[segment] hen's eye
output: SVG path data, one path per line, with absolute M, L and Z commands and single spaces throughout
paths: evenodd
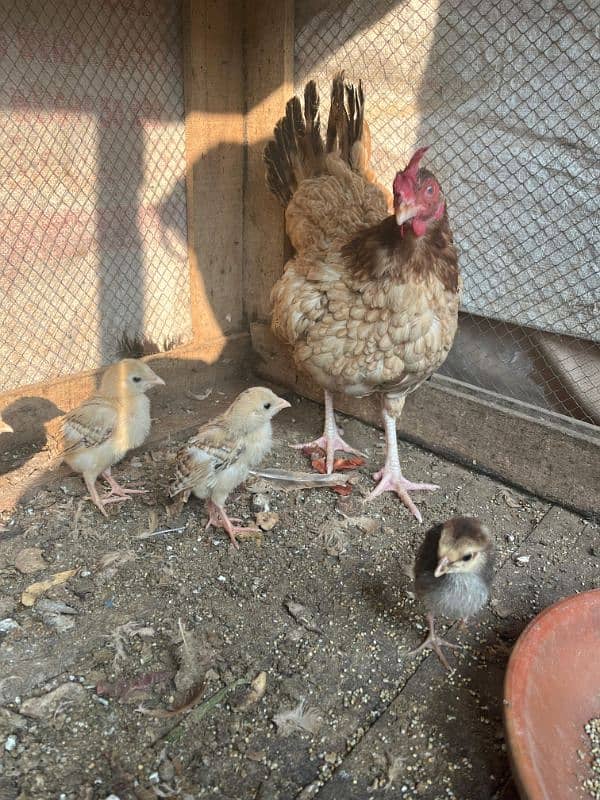
M 142 381 L 140 380 L 142 380 L 140 376 L 133 376 L 132 381 L 138 383 Z
M 272 403 L 268 402 L 264 404 L 264 409 L 268 410 L 269 409 L 271 408 L 271 404 Z
M 466 553 L 462 558 L 463 561 L 467 562 L 471 560 L 473 556 L 473 554 L 471 553 Z
M 434 190 L 433 186 L 432 185 L 428 185 L 426 188 L 426 192 L 428 195 L 432 195 Z

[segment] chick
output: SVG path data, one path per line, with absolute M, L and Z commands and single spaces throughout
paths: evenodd
M 111 475 L 111 467 L 123 458 L 128 451 L 142 444 L 150 432 L 150 403 L 145 393 L 153 386 L 164 385 L 164 381 L 144 362 L 133 359 L 124 359 L 109 367 L 103 375 L 98 392 L 62 418 L 61 423 L 62 459 L 76 471 L 82 474 L 91 499 L 102 513 L 107 517 L 106 504 L 130 499 L 129 495 L 144 491 L 123 488 Z M 110 493 L 101 498 L 96 488 L 96 480 L 100 474 L 109 483 Z
M 258 464 L 271 447 L 272 441 L 271 419 L 282 409 L 290 407 L 290 403 L 274 394 L 269 388 L 255 387 L 243 391 L 225 412 L 200 428 L 197 434 L 177 453 L 175 478 L 170 487 L 171 497 L 183 492 L 186 502 L 191 492 L 197 497 L 205 500 L 209 514 L 207 526 L 223 527 L 228 534 L 233 545 L 237 548 L 236 533 L 257 529 L 236 527 L 224 511 L 224 504 L 230 492 L 246 478 L 251 468 Z
M 411 655 L 415 654 L 426 648 L 432 648 L 447 670 L 449 666 L 441 648 L 443 644 L 454 649 L 460 646 L 445 641 L 434 632 L 434 617 L 440 615 L 453 620 L 462 619 L 464 623 L 467 618 L 478 612 L 488 601 L 493 576 L 494 556 L 494 544 L 491 535 L 478 519 L 470 517 L 456 517 L 429 528 L 417 553 L 414 565 L 414 588 L 416 596 L 426 608 L 429 627 L 429 634 L 426 639 Z

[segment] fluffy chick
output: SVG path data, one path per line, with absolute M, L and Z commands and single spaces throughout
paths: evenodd
M 123 458 L 128 451 L 142 444 L 149 433 L 151 424 L 149 400 L 145 394 L 147 390 L 156 385 L 164 385 L 164 381 L 144 362 L 133 359 L 125 359 L 110 366 L 103 375 L 98 392 L 62 418 L 60 434 L 63 460 L 73 469 L 82 474 L 91 499 L 103 515 L 107 517 L 106 504 L 130 499 L 129 495 L 143 491 L 123 488 L 111 475 L 111 467 Z M 109 483 L 110 493 L 101 498 L 95 485 L 99 474 Z
M 184 492 L 185 502 L 191 493 L 205 501 L 209 516 L 207 526 L 224 527 L 233 545 L 237 548 L 236 533 L 256 529 L 236 527 L 223 508 L 229 493 L 246 478 L 251 468 L 258 464 L 271 447 L 272 441 L 271 419 L 282 409 L 289 407 L 290 403 L 274 394 L 269 388 L 253 387 L 242 392 L 225 412 L 200 428 L 197 434 L 177 453 L 175 478 L 170 487 L 171 497 Z
M 416 596 L 426 608 L 429 627 L 429 634 L 424 642 L 410 655 L 420 652 L 423 648 L 432 648 L 447 670 L 449 666 L 441 648 L 443 644 L 454 649 L 459 646 L 444 640 L 435 633 L 434 618 L 440 615 L 453 620 L 462 619 L 464 623 L 467 618 L 478 612 L 488 601 L 493 576 L 494 558 L 494 544 L 491 535 L 478 519 L 470 517 L 456 517 L 438 524 L 428 530 L 416 556 L 414 567 L 414 590 Z

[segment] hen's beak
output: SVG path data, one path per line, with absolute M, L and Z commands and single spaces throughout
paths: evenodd
M 416 216 L 419 210 L 419 206 L 408 203 L 403 203 L 396 206 L 395 209 L 396 223 L 400 225 Z
M 284 399 L 280 397 L 274 407 L 277 412 L 283 410 L 283 409 L 291 407 L 291 403 Z
M 447 573 L 449 564 L 450 564 L 450 560 L 445 556 L 439 559 L 439 561 L 434 572 L 434 577 L 439 577 Z

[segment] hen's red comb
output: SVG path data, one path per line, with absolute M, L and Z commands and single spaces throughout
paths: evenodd
M 407 175 L 416 176 L 419 166 L 420 161 L 429 148 L 430 147 L 426 146 L 419 149 L 414 153 L 409 162 L 407 166 L 403 172 L 403 174 Z

